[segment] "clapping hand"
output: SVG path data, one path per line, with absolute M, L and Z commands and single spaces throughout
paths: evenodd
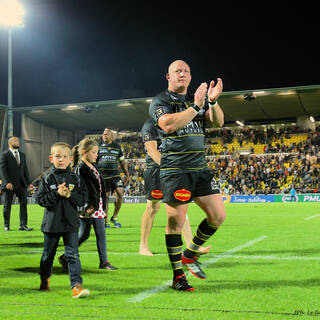
M 203 108 L 205 104 L 205 98 L 207 91 L 207 87 L 208 87 L 207 83 L 203 82 L 197 89 L 194 95 L 194 102 L 198 107 Z
M 69 198 L 71 193 L 70 189 L 67 186 L 66 188 L 66 184 L 65 182 L 59 185 L 58 186 L 58 192 L 60 196 L 64 197 Z
M 223 87 L 223 83 L 221 78 L 217 78 L 217 82 L 215 85 L 215 81 L 211 81 L 209 86 L 208 93 L 208 97 L 209 101 L 213 102 L 213 101 L 217 100 L 221 93 L 222 93 Z

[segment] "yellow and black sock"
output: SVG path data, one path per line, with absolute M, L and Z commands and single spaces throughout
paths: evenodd
M 216 232 L 218 228 L 208 224 L 207 219 L 204 219 L 200 224 L 192 241 L 184 252 L 184 256 L 188 258 L 193 258 L 199 250 L 199 246 L 200 247 Z
M 166 234 L 166 243 L 169 259 L 170 260 L 174 275 L 174 278 L 184 273 L 183 270 L 182 265 L 181 258 L 183 243 L 181 235 L 181 233 L 176 233 L 178 234 Z

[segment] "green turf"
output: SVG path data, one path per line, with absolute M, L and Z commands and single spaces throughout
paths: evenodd
M 307 319 L 320 317 L 320 233 L 320 216 L 310 220 L 303 219 L 320 213 L 319 203 L 274 203 L 270 204 L 226 204 L 227 218 L 223 226 L 209 242 L 213 247 L 212 252 L 201 259 L 208 277 L 205 281 L 188 275 L 189 282 L 195 287 L 195 292 L 177 292 L 168 287 L 168 282 L 172 277 L 164 240 L 166 217 L 163 206 L 158 214 L 150 238 L 150 249 L 157 254 L 151 257 L 137 255 L 140 237 L 140 220 L 145 204 L 131 204 L 123 205 L 120 214 L 121 229 L 107 229 L 108 253 L 110 262 L 120 269 L 116 271 L 98 270 L 98 258 L 93 230 L 89 239 L 79 248 L 83 272 L 84 286 L 91 290 L 91 296 L 85 299 L 72 299 L 68 275 L 63 272 L 57 260 L 55 260 L 50 292 L 39 292 L 39 262 L 41 257 L 43 236 L 40 230 L 43 209 L 36 205 L 29 205 L 29 225 L 36 229 L 31 232 L 18 231 L 18 206 L 13 206 L 11 232 L 4 232 L 2 220 L 0 234 L 0 319 L 104 319 L 287 319 Z M 189 212 L 189 216 L 193 230 L 204 217 L 199 209 L 192 203 Z M 151 290 L 154 294 L 146 295 Z M 63 250 L 62 242 L 59 251 Z

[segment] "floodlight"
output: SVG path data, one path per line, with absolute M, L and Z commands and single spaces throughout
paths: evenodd
M 23 26 L 23 22 L 24 10 L 20 3 L 16 0 L 0 0 L 0 25 L 2 25 L 6 27 Z

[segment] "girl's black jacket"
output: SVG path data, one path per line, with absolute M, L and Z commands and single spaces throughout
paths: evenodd
M 72 172 L 69 167 L 66 169 L 59 169 L 52 167 L 48 174 L 45 175 L 40 182 L 39 189 L 36 195 L 37 202 L 40 206 L 45 207 L 44 215 L 41 227 L 42 232 L 52 233 L 73 232 L 77 233 L 79 229 L 79 214 L 77 208 L 83 206 L 87 201 L 87 196 L 88 192 L 84 183 L 78 175 Z M 71 194 L 69 198 L 66 198 L 59 195 L 58 191 L 58 185 L 63 183 L 65 182 L 67 187 L 71 190 Z
M 100 194 L 100 188 L 99 183 L 89 166 L 88 166 L 82 161 L 74 168 L 74 172 L 81 177 L 87 188 L 88 192 L 88 200 L 86 206 L 86 207 L 91 206 L 93 206 L 95 210 L 99 210 Z M 100 171 L 95 163 L 93 163 L 93 165 L 99 173 L 101 181 L 102 186 L 102 190 L 101 195 L 103 205 L 103 209 L 106 210 L 106 191 L 105 187 L 104 180 Z

